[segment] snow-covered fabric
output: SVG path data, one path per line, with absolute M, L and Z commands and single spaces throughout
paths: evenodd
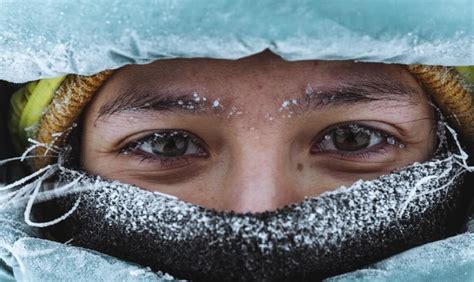
M 234 59 L 257 53 L 267 48 L 289 60 L 314 59 L 335 60 L 350 59 L 362 61 L 413 64 L 474 65 L 474 28 L 472 22 L 472 0 L 383 0 L 336 1 L 250 0 L 216 1 L 197 0 L 170 1 L 166 0 L 148 1 L 24 1 L 2 1 L 0 8 L 0 79 L 15 82 L 23 82 L 46 77 L 55 77 L 71 73 L 90 75 L 109 68 L 117 68 L 126 64 L 145 63 L 159 59 L 179 57 L 204 57 Z
M 35 229 L 28 226 L 23 220 L 24 204 L 0 210 L 0 281 L 106 281 L 149 281 L 166 280 L 171 276 L 168 276 L 153 272 L 146 268 L 133 264 L 93 251 L 50 241 L 40 238 Z
M 450 223 L 460 219 L 459 203 L 463 194 L 460 183 L 467 171 L 453 154 L 444 158 L 413 165 L 370 181 L 358 181 L 348 187 L 344 187 L 268 212 L 252 214 L 237 214 L 230 212 L 219 212 L 158 193 L 147 191 L 134 186 L 85 175 L 76 171 L 61 170 L 66 185 L 76 179 L 78 190 L 52 203 L 52 207 L 61 207 L 59 215 L 75 210 L 64 223 L 61 234 L 67 239 L 72 239 L 74 245 L 92 249 L 170 273 L 180 278 L 219 281 L 243 281 L 316 280 L 355 269 L 415 246 L 450 236 L 454 230 L 449 230 Z
M 64 281 L 156 281 L 170 279 L 171 276 L 152 272 L 147 268 L 114 258 L 94 251 L 58 243 L 38 238 L 35 230 L 25 224 L 23 220 L 24 205 L 6 210 L 0 210 L 0 264 L 0 281 Z M 443 240 L 434 242 L 412 249 L 360 270 L 329 279 L 336 282 L 354 281 L 474 281 L 474 228 L 468 232 Z
M 452 237 L 448 239 L 435 242 L 413 249 L 370 266 L 354 272 L 345 274 L 334 278 L 328 279 L 328 282 L 371 281 L 457 281 L 474 281 L 474 233 L 465 233 L 460 235 Z

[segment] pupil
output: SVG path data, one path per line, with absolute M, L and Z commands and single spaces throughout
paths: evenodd
M 366 148 L 370 144 L 370 140 L 371 136 L 362 130 L 356 133 L 351 130 L 346 128 L 347 129 L 338 129 L 333 135 L 334 144 L 337 149 L 345 151 L 355 151 L 360 150 Z
M 185 137 L 181 136 L 171 136 L 167 137 L 163 137 L 162 140 L 157 142 L 157 147 L 156 145 L 154 149 L 154 153 L 164 156 L 168 156 L 173 157 L 180 156 L 184 155 L 187 149 L 188 145 L 188 141 Z

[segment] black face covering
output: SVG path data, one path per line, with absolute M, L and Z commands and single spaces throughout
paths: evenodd
M 64 239 L 73 239 L 71 244 L 92 249 L 141 264 L 170 274 L 180 279 L 209 280 L 271 281 L 276 280 L 315 280 L 349 271 L 418 245 L 449 236 L 457 225 L 458 204 L 464 192 L 459 188 L 467 168 L 459 156 L 446 151 L 427 163 L 416 164 L 370 181 L 359 181 L 348 187 L 344 187 L 274 211 L 255 214 L 238 214 L 211 210 L 158 193 L 143 190 L 133 186 L 89 176 L 75 171 L 62 169 L 61 178 L 63 182 L 78 181 L 76 192 L 55 200 L 54 205 L 64 214 L 73 207 L 77 207 L 70 217 L 51 231 L 58 235 L 60 231 Z

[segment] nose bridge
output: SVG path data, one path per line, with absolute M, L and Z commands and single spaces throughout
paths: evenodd
M 297 184 L 289 168 L 289 146 L 284 146 L 275 141 L 268 142 L 268 140 L 279 140 L 276 138 L 266 138 L 254 146 L 239 146 L 240 149 L 235 152 L 232 157 L 232 163 L 229 168 L 226 186 L 224 195 L 225 199 L 223 208 L 227 210 L 232 210 L 236 212 L 261 212 L 275 209 L 294 202 L 300 201 L 304 198 L 298 194 Z

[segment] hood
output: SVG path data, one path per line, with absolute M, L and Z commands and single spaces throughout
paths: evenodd
M 285 0 L 276 2 L 271 0 L 251 1 L 247 0 L 231 1 L 161 1 L 143 2 L 112 1 L 93 3 L 89 1 L 53 2 L 5 1 L 0 9 L 0 80 L 22 82 L 71 74 L 91 75 L 106 69 L 114 69 L 127 64 L 143 64 L 159 59 L 201 57 L 235 59 L 248 56 L 268 49 L 288 60 L 320 59 L 325 60 L 354 60 L 368 62 L 443 65 L 474 65 L 472 50 L 474 39 L 472 20 L 472 2 L 468 0 L 451 1 L 445 0 L 424 1 L 400 0 L 363 0 L 354 2 L 340 1 L 297 1 Z

